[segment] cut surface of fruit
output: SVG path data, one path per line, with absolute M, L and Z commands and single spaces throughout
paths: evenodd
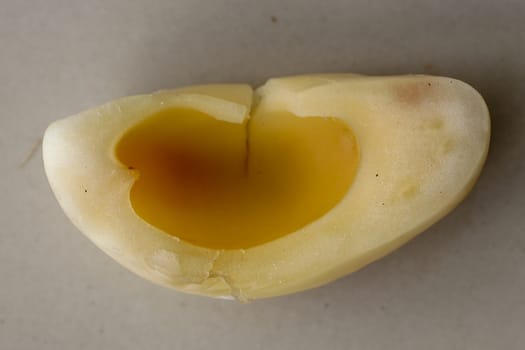
M 128 130 L 116 146 L 116 157 L 127 167 L 137 172 L 137 179 L 129 195 L 135 212 L 149 223 L 172 235 L 199 246 L 217 249 L 244 249 L 273 240 L 295 231 L 320 217 L 340 201 L 347 192 L 358 164 L 358 149 L 354 135 L 345 123 L 335 118 L 312 117 L 300 118 L 286 112 L 257 114 L 241 123 L 222 121 L 196 110 L 179 108 L 164 110 L 148 118 Z
M 490 120 L 487 107 L 479 93 L 466 83 L 450 78 L 417 75 L 382 77 L 369 77 L 351 74 L 330 74 L 274 78 L 257 89 L 241 84 L 203 85 L 123 98 L 53 123 L 46 131 L 43 142 L 44 167 L 51 187 L 59 203 L 72 222 L 101 249 L 124 266 L 148 280 L 189 293 L 215 297 L 248 300 L 287 294 L 319 286 L 348 274 L 386 255 L 423 231 L 451 211 L 469 192 L 479 175 L 487 155 L 490 137 Z

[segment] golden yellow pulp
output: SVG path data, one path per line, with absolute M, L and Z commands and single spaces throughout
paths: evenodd
M 120 162 L 139 174 L 131 190 L 130 198 L 134 211 L 147 222 L 169 234 L 196 245 L 216 249 L 236 249 L 247 248 L 271 241 L 295 231 L 321 217 L 337 204 L 349 190 L 359 159 L 359 151 L 354 135 L 347 125 L 335 118 L 313 117 L 297 117 L 287 112 L 258 114 L 242 124 L 226 122 L 192 109 L 179 108 L 164 110 L 144 120 L 126 132 L 116 146 L 115 153 Z

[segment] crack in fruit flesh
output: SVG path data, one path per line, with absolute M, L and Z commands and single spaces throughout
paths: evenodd
M 359 152 L 356 139 L 349 127 L 339 119 L 327 117 L 297 117 L 288 112 L 255 113 L 254 118 L 241 124 L 221 121 L 199 111 L 187 108 L 170 108 L 150 116 L 126 131 L 115 147 L 115 155 L 120 162 L 139 174 L 130 192 L 130 200 L 135 213 L 150 224 L 169 234 L 196 245 L 214 249 L 245 249 L 268 242 L 293 232 L 318 219 L 330 210 L 347 194 L 359 162 Z

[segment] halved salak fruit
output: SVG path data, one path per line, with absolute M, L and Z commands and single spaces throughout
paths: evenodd
M 440 219 L 466 196 L 479 174 L 488 150 L 490 127 L 488 110 L 481 96 L 469 85 L 450 78 L 422 76 L 374 77 L 341 74 L 300 76 L 272 79 L 254 92 L 249 85 L 204 85 L 124 98 L 53 123 L 45 133 L 43 153 L 46 173 L 58 201 L 71 221 L 101 249 L 130 270 L 151 281 L 189 293 L 246 300 L 286 294 L 321 285 L 354 271 L 392 251 Z

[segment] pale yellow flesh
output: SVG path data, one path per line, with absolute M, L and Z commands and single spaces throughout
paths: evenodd
M 300 118 L 284 112 L 254 117 L 242 123 L 224 122 L 195 110 L 186 108 L 164 110 L 146 119 L 126 132 L 116 147 L 116 157 L 129 168 L 137 171 L 138 178 L 131 190 L 130 197 L 134 211 L 146 221 L 167 233 L 199 246 L 216 249 L 245 249 L 271 241 L 301 228 L 320 217 L 336 205 L 347 193 L 358 162 L 358 149 L 351 130 L 339 119 L 318 117 Z
M 468 85 L 453 79 L 424 76 L 370 77 L 343 75 L 317 75 L 272 79 L 255 92 L 247 85 L 220 85 L 193 87 L 122 99 L 52 124 L 47 131 L 44 140 L 44 162 L 50 184 L 60 204 L 73 223 L 99 247 L 129 269 L 154 282 L 190 293 L 245 300 L 282 295 L 317 286 L 343 276 L 385 255 L 419 233 L 449 212 L 470 190 L 480 172 L 488 150 L 490 127 L 488 111 L 481 96 Z M 127 133 L 146 119 L 166 110 L 183 110 L 241 126 L 252 116 L 254 123 L 275 121 L 292 149 L 303 142 L 297 159 L 308 160 L 295 167 L 274 157 L 270 146 L 264 146 L 259 157 L 255 149 L 253 162 L 278 173 L 269 177 L 287 185 L 287 175 L 299 178 L 292 184 L 302 191 L 301 198 L 323 198 L 325 205 L 314 208 L 315 215 L 296 210 L 301 219 L 294 219 L 297 230 L 282 229 L 273 240 L 264 229 L 264 240 L 245 241 L 236 247 L 239 237 L 233 237 L 221 250 L 207 247 L 224 243 L 212 242 L 208 234 L 198 238 L 208 242 L 198 245 L 187 243 L 192 239 L 177 232 L 165 232 L 135 210 L 133 190 L 139 186 L 141 169 L 127 169 L 136 162 L 114 153 Z M 293 133 L 308 124 L 308 119 L 324 124 L 331 119 L 344 126 L 330 131 L 351 142 L 348 149 L 321 142 L 300 141 L 308 132 Z M 228 202 L 274 209 L 262 203 L 250 203 L 249 178 L 229 175 L 241 200 Z M 231 144 L 231 159 L 238 171 L 244 151 L 237 146 L 246 135 L 239 135 L 224 141 L 217 139 L 217 151 Z M 345 173 L 340 184 L 324 185 L 333 169 Z M 251 142 L 265 144 L 274 130 L 251 136 Z M 314 161 L 305 156 L 307 147 L 321 158 L 336 155 L 333 159 Z M 217 196 L 200 209 L 199 216 L 210 207 L 219 212 Z M 283 201 L 293 218 L 294 195 Z M 234 213 L 216 219 L 238 224 Z M 332 187 L 336 190 L 320 193 L 315 184 Z M 230 167 L 217 166 L 217 173 L 231 171 Z M 249 217 L 249 208 L 233 207 Z M 278 198 L 280 191 L 263 193 Z M 347 165 L 336 164 L 343 158 L 349 160 Z M 244 225 L 261 219 L 253 216 Z M 163 197 L 172 198 L 170 188 Z M 295 121 L 290 124 L 280 125 L 285 120 Z

